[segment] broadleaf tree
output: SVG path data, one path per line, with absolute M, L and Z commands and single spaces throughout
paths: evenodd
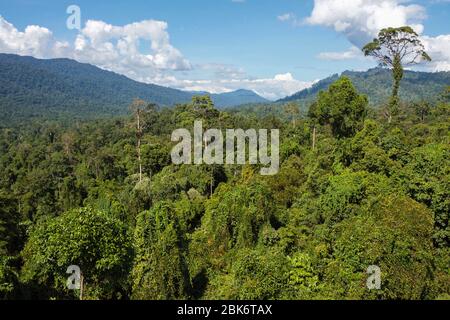
M 399 99 L 398 95 L 401 81 L 404 74 L 404 66 L 416 64 L 425 61 L 431 61 L 431 57 L 427 53 L 423 44 L 420 39 L 418 34 L 409 26 L 402 26 L 404 27 L 392 28 L 392 27 L 383 29 L 379 32 L 378 37 L 371 42 L 365 45 L 362 50 L 366 56 L 371 56 L 377 59 L 382 67 L 387 67 L 392 68 L 393 74 L 393 90 L 389 105 L 389 122 L 392 122 L 392 115 L 398 111 L 399 103 Z

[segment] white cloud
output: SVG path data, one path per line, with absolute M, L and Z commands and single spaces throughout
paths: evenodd
M 424 44 L 425 48 L 427 52 L 432 58 L 432 62 L 425 65 L 422 68 L 433 71 L 450 71 L 450 35 L 441 35 L 436 37 L 422 36 L 421 39 Z
M 291 73 L 288 73 L 284 74 L 279 74 L 274 77 L 274 80 L 279 81 L 283 81 L 287 82 L 291 81 L 295 81 L 295 80 L 292 75 Z
M 130 73 L 143 74 L 154 73 L 161 70 L 187 70 L 191 68 L 190 62 L 182 56 L 181 52 L 171 45 L 166 22 L 151 20 L 147 20 L 126 25 L 122 27 L 111 25 L 101 21 L 88 20 L 84 29 L 78 35 L 73 53 L 74 58 L 80 61 L 93 63 L 102 67 L 115 71 L 122 71 L 130 68 Z M 141 41 L 149 41 L 151 52 L 147 54 L 141 52 L 139 46 Z
M 232 78 L 226 79 L 227 78 L 202 80 L 181 80 L 174 77 L 168 77 L 164 79 L 160 79 L 160 83 L 172 87 L 192 91 L 207 91 L 211 93 L 221 93 L 228 92 L 244 88 L 248 90 L 252 90 L 263 97 L 270 100 L 277 100 L 309 87 L 314 83 L 296 80 L 290 73 L 276 75 L 272 78 L 244 78 L 236 79 Z
M 345 34 L 350 41 L 356 46 L 361 47 L 377 35 L 382 28 L 391 27 L 398 27 L 406 25 L 411 25 L 418 34 L 423 32 L 424 27 L 421 23 L 426 17 L 426 12 L 424 7 L 414 4 L 407 4 L 405 0 L 315 0 L 313 10 L 310 16 L 306 18 L 305 22 L 312 25 L 320 25 L 334 28 L 335 31 Z
M 343 52 L 326 52 L 319 54 L 318 58 L 329 60 L 337 60 L 352 59 L 361 57 L 360 53 L 358 49 L 374 38 L 382 28 L 408 25 L 412 26 L 415 31 L 421 35 L 424 31 L 423 21 L 427 18 L 425 7 L 412 3 L 407 0 L 315 0 L 313 10 L 310 16 L 305 19 L 305 23 L 312 25 L 319 25 L 333 28 L 337 32 L 344 34 L 354 46 L 350 50 Z M 435 37 L 430 37 L 422 34 L 420 38 L 424 44 L 427 51 L 433 60 L 433 62 L 418 66 L 415 68 L 429 71 L 450 71 L 450 35 L 442 35 Z
M 336 61 L 345 60 L 360 59 L 364 57 L 363 53 L 362 52 L 358 47 L 354 46 L 353 46 L 346 51 L 338 52 L 323 52 L 318 55 L 318 58 L 322 60 L 327 60 Z
M 165 70 L 189 70 L 191 66 L 188 60 L 184 58 L 180 52 L 170 44 L 170 39 L 167 30 L 167 23 L 160 21 L 148 20 L 121 26 L 114 26 L 101 21 L 88 20 L 86 25 L 77 36 L 73 44 L 55 40 L 51 31 L 46 28 L 32 25 L 25 28 L 25 32 L 20 32 L 10 23 L 0 16 L 0 52 L 34 56 L 38 58 L 48 58 L 65 57 L 75 59 L 79 61 L 93 64 L 105 69 L 124 74 L 135 79 L 145 76 L 154 75 Z M 142 41 L 149 41 L 151 53 L 141 53 L 139 46 Z
M 306 82 L 297 80 L 289 73 L 284 74 L 280 74 L 276 75 L 271 79 L 249 79 L 240 81 L 245 84 L 245 87 L 254 91 L 260 95 L 270 100 L 276 100 L 293 94 L 299 91 L 309 87 L 314 83 L 310 82 Z
M 50 57 L 60 54 L 68 47 L 68 43 L 59 42 L 54 39 L 51 31 L 46 28 L 34 25 L 27 26 L 23 33 L 18 30 L 10 23 L 0 16 L 0 52 L 7 53 L 13 53 L 23 55 L 31 55 L 39 58 Z

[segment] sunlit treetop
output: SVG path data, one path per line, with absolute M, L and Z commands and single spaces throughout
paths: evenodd
M 394 67 L 395 59 L 399 59 L 404 65 L 416 64 L 425 61 L 431 61 L 431 57 L 426 53 L 425 48 L 419 38 L 419 36 L 409 25 L 397 28 L 385 28 L 380 31 L 378 37 L 364 47 L 363 51 L 366 56 L 372 56 L 378 59 L 382 66 Z

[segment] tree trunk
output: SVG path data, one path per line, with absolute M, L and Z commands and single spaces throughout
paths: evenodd
M 82 300 L 83 300 L 84 283 L 84 280 L 83 273 L 80 273 L 80 294 L 79 299 Z
M 392 94 L 389 106 L 389 121 L 388 119 L 389 125 L 392 121 L 392 116 L 396 114 L 398 110 L 399 106 L 399 90 L 401 81 L 404 75 L 404 71 L 401 63 L 401 59 L 398 55 L 394 57 L 393 68 L 393 85 Z
M 211 167 L 211 174 L 210 189 L 210 196 L 212 199 L 213 191 L 213 178 L 214 178 L 213 174 L 213 170 Z
M 142 182 L 142 171 L 141 152 L 141 138 L 142 132 L 140 122 L 140 111 L 138 108 L 137 113 L 137 134 L 138 138 L 137 147 L 138 154 L 139 172 L 139 182 Z
M 313 151 L 315 150 L 316 138 L 316 126 L 314 126 L 313 129 L 312 149 Z

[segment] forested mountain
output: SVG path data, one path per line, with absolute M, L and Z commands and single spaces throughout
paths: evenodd
M 302 101 L 311 101 L 315 98 L 319 91 L 326 89 L 341 76 L 346 76 L 350 78 L 358 90 L 368 96 L 370 104 L 374 106 L 378 106 L 388 101 L 392 91 L 392 73 L 389 69 L 375 68 L 365 72 L 345 71 L 340 75 L 336 74 L 320 81 L 315 84 L 310 88 L 301 91 L 293 95 L 280 100 L 278 102 L 286 102 L 299 100 Z M 405 71 L 405 75 L 401 85 L 400 94 L 401 99 L 408 102 L 425 100 L 434 102 L 446 86 L 450 85 L 450 72 L 440 72 L 434 73 Z
M 8 54 L 0 54 L 0 109 L 4 122 L 25 118 L 53 118 L 57 117 L 94 118 L 127 114 L 130 100 L 138 98 L 164 106 L 172 106 L 179 103 L 188 103 L 195 94 L 209 94 L 204 92 L 187 92 L 165 87 L 137 82 L 118 74 L 100 69 L 94 66 L 67 59 L 56 59 L 44 60 Z M 424 100 L 434 101 L 450 82 L 450 72 L 428 73 L 406 71 L 400 92 L 401 99 L 407 102 Z M 391 92 L 392 78 L 389 70 L 376 68 L 365 72 L 346 71 L 342 74 L 353 80 L 357 89 L 368 96 L 370 104 L 376 106 L 381 105 L 387 101 Z M 269 105 L 267 100 L 248 90 L 238 90 L 228 93 L 210 95 L 217 108 L 234 107 L 251 104 L 256 108 L 260 109 L 257 104 Z M 313 100 L 319 91 L 326 89 L 339 78 L 337 74 L 318 82 L 310 88 L 278 101 L 280 103 L 295 101 L 304 102 L 303 109 Z M 279 107 L 275 104 L 271 109 Z
M 54 116 L 58 114 L 64 114 L 87 118 L 97 116 L 119 115 L 128 112 L 128 105 L 133 98 L 138 98 L 155 103 L 161 106 L 171 106 L 175 104 L 189 102 L 196 93 L 183 91 L 150 84 L 139 83 L 121 75 L 100 69 L 92 65 L 79 63 L 68 59 L 57 59 L 45 60 L 6 54 L 0 54 L 0 110 L 4 117 L 31 116 Z M 211 95 L 217 107 L 235 106 L 241 104 L 267 101 L 251 91 L 239 90 L 235 92 Z

